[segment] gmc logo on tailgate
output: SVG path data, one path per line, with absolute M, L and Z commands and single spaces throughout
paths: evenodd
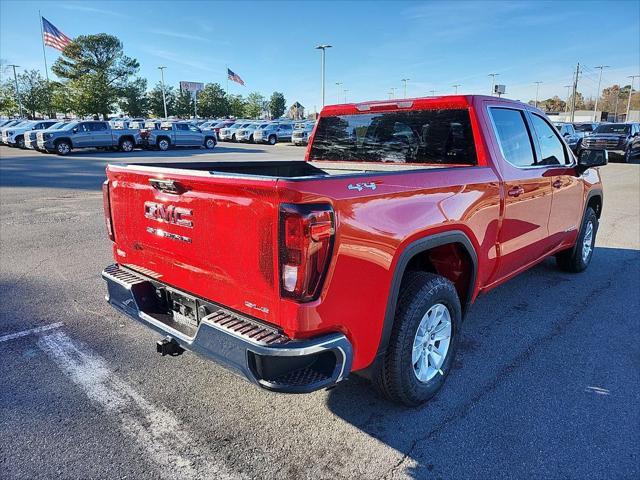
M 192 214 L 192 210 L 172 205 L 167 205 L 151 202 L 145 202 L 144 207 L 144 214 L 146 218 L 161 222 L 180 226 L 189 228 L 193 228 Z

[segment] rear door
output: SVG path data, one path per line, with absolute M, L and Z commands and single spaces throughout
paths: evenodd
M 179 123 L 174 125 L 175 131 L 175 144 L 178 146 L 185 146 L 190 145 L 190 134 L 188 125 L 184 123 Z
M 93 145 L 102 147 L 109 146 L 113 144 L 112 136 L 112 132 L 109 126 L 106 122 L 93 122 L 92 127 Z
M 110 165 L 107 171 L 110 187 L 111 212 L 116 240 L 114 251 L 119 263 L 127 265 L 176 288 L 274 323 L 279 296 L 279 284 L 277 280 L 277 239 L 278 205 L 275 179 L 242 179 L 211 175 L 206 171 L 197 171 L 135 166 L 123 167 Z M 172 189 L 166 189 L 167 181 L 172 185 Z
M 501 157 L 501 161 L 495 163 L 499 166 L 504 182 L 504 216 L 498 237 L 500 256 L 495 279 L 498 280 L 518 271 L 518 270 L 543 256 L 549 249 L 548 221 L 551 209 L 552 197 L 551 177 L 547 176 L 545 167 L 537 166 L 533 136 L 527 121 L 527 112 L 516 107 L 490 106 L 489 114 L 499 149 L 493 154 Z

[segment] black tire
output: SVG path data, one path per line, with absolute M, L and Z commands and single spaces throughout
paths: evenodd
M 594 246 L 599 224 L 597 216 L 594 210 L 590 206 L 586 210 L 576 242 L 575 247 L 556 254 L 556 261 L 559 268 L 567 272 L 578 273 L 584 271 L 588 266 L 593 255 Z M 589 230 L 589 224 L 591 224 L 591 239 L 588 254 L 584 255 L 585 249 L 585 238 L 588 234 Z
M 210 149 L 214 149 L 216 145 L 216 142 L 214 138 L 212 137 L 206 137 L 204 143 L 205 148 Z
M 135 146 L 132 140 L 130 139 L 122 139 L 119 144 L 119 149 L 124 152 L 128 153 L 133 151 Z
M 24 149 L 26 148 L 25 143 L 24 136 L 21 135 L 16 138 L 16 144 L 18 148 Z
M 268 141 L 269 145 L 275 145 L 277 142 L 277 137 L 275 135 L 271 135 L 268 137 Z
M 64 156 L 70 153 L 71 149 L 71 146 L 69 142 L 65 140 L 60 140 L 62 141 L 57 142 L 55 146 L 56 148 L 56 153 L 59 155 Z
M 439 391 L 452 367 L 455 356 L 462 316 L 461 304 L 454 285 L 447 279 L 435 274 L 424 272 L 410 272 L 405 275 L 398 300 L 394 324 L 386 352 L 373 372 L 373 383 L 377 390 L 389 400 L 409 406 L 418 406 L 431 398 Z M 432 378 L 424 382 L 419 380 L 414 370 L 412 353 L 417 331 L 423 318 L 431 308 L 439 304 L 444 305 L 449 312 L 451 323 L 451 334 L 449 346 L 439 372 Z
M 232 134 L 231 140 L 232 142 L 236 142 L 237 141 L 236 139 L 236 135 L 234 134 Z
M 170 146 L 170 142 L 167 138 L 163 137 L 162 137 L 157 140 L 157 146 L 160 151 L 166 151 L 168 150 Z
M 249 142 L 252 143 L 254 143 L 254 138 L 252 133 L 249 138 Z
M 623 162 L 629 164 L 627 163 L 631 163 L 632 157 L 631 152 L 631 148 L 628 148 L 625 153 L 623 157 Z

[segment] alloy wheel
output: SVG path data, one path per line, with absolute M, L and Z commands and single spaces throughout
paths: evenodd
M 419 325 L 414 339 L 412 351 L 412 360 L 413 372 L 418 380 L 425 383 L 431 380 L 437 373 L 442 373 L 441 368 L 445 361 L 451 341 L 452 329 L 451 315 L 448 308 L 440 302 L 430 307 L 423 317 Z

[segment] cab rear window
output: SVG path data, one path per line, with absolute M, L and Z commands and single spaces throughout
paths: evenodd
M 319 122 L 309 156 L 310 160 L 325 161 L 347 161 L 440 164 L 457 164 L 476 165 L 477 160 L 469 113 L 465 108 L 446 110 L 395 111 L 374 113 L 322 117 Z

